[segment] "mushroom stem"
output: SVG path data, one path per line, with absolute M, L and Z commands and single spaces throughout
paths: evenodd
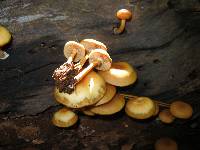
M 109 55 L 105 50 L 100 49 L 96 49 L 92 51 L 89 55 L 89 62 L 90 64 L 77 75 L 74 77 L 75 83 L 76 84 L 82 79 L 94 68 L 98 69 L 99 70 L 108 70 L 110 69 L 112 60 Z
M 76 68 L 79 72 L 80 71 L 88 59 L 89 57 L 88 53 L 86 56 L 85 54 L 85 58 L 84 56 L 80 61 L 80 62 L 75 65 L 75 70 Z
M 170 106 L 171 105 L 157 100 L 152 100 L 157 103 L 158 103 L 158 105 L 169 108 Z M 127 97 L 130 98 L 128 97 L 133 98 L 137 98 L 138 96 L 131 95 L 129 94 L 120 94 L 124 96 L 125 97 Z
M 96 61 L 92 63 L 91 63 L 83 70 L 77 75 L 73 78 L 77 81 L 76 82 L 75 84 L 76 84 L 84 78 L 92 69 L 100 64 L 100 61 Z
M 121 20 L 119 28 L 114 28 L 114 34 L 119 34 L 123 32 L 125 28 L 126 22 L 126 20 Z
M 0 59 L 4 60 L 5 59 L 10 55 L 4 51 L 0 49 Z
M 73 60 L 77 53 L 76 51 L 73 51 L 70 57 L 68 58 L 67 63 L 70 64 L 74 61 Z

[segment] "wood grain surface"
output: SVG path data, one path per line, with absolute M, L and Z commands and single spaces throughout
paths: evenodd
M 3 49 L 7 51 L 11 56 L 7 59 L 0 62 L 0 121 L 0 149 L 75 149 L 144 149 L 142 150 L 152 149 L 152 144 L 157 137 L 164 136 L 171 136 L 181 143 L 181 149 L 186 149 L 200 147 L 197 139 L 200 139 L 199 116 L 193 121 L 180 121 L 170 126 L 166 126 L 158 122 L 154 119 L 146 122 L 140 122 L 126 117 L 123 112 L 119 114 L 107 118 L 101 117 L 90 118 L 82 116 L 79 124 L 75 127 L 71 129 L 60 129 L 53 127 L 50 121 L 51 115 L 59 106 L 54 100 L 52 93 L 54 87 L 54 83 L 51 77 L 53 70 L 65 61 L 63 53 L 63 47 L 66 41 L 72 40 L 79 41 L 86 38 L 93 38 L 106 44 L 113 61 L 126 61 L 136 68 L 138 75 L 138 80 L 134 85 L 124 88 L 118 88 L 118 91 L 131 94 L 148 96 L 169 102 L 174 99 L 183 98 L 188 102 L 195 106 L 195 113 L 199 114 L 200 106 L 199 90 L 200 84 L 200 1 L 198 0 L 83 0 L 0 0 L 0 24 L 4 25 L 11 31 L 13 38 L 12 43 Z M 115 15 L 116 11 L 121 8 L 126 8 L 132 11 L 134 17 L 127 24 L 125 32 L 120 35 L 113 35 L 113 27 L 117 26 L 119 22 Z M 190 127 L 194 122 L 198 124 L 194 129 Z M 125 123 L 129 126 L 124 127 Z M 190 142 L 186 141 L 190 138 Z

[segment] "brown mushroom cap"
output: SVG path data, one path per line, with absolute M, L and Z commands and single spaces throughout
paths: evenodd
M 52 120 L 52 121 L 55 126 L 62 127 L 69 127 L 75 124 L 78 120 L 78 116 L 72 111 L 66 108 L 63 108 L 54 113 Z
M 176 102 L 172 102 L 170 106 L 170 111 L 172 114 L 174 116 L 181 119 L 187 119 L 191 117 L 193 113 L 193 109 L 191 105 L 186 103 L 182 101 L 174 101 Z
M 113 62 L 111 68 L 107 71 L 98 71 L 99 74 L 103 77 L 106 82 L 113 85 L 122 87 L 127 86 L 132 84 L 136 81 L 137 77 L 136 71 L 134 69 L 131 65 L 126 62 Z
M 70 108 L 83 108 L 81 107 L 92 105 L 98 102 L 104 95 L 106 91 L 106 86 L 105 82 L 102 77 L 95 72 L 93 71 L 92 71 L 89 73 L 77 84 L 75 89 L 72 94 L 68 94 L 63 92 L 59 92 L 59 91 L 56 87 L 54 93 L 56 100 L 57 101 L 62 104 Z
M 76 54 L 73 61 L 76 62 L 77 62 L 85 56 L 85 49 L 83 45 L 78 43 L 74 41 L 70 41 L 66 43 L 64 47 L 64 54 L 66 58 L 69 58 L 73 52 L 76 52 Z
M 98 106 L 106 103 L 110 101 L 110 99 L 111 101 L 114 96 L 115 96 L 116 92 L 116 87 L 112 85 L 108 84 L 106 84 L 106 92 L 102 99 L 101 99 L 94 105 L 97 106 Z
M 123 20 L 127 20 L 131 19 L 132 15 L 132 14 L 129 10 L 125 9 L 121 9 L 117 11 L 117 18 Z
M 138 97 L 136 98 L 130 98 L 126 104 L 125 109 L 125 111 L 127 114 L 129 116 L 136 119 L 145 119 L 149 118 L 154 115 L 155 111 L 156 107 L 155 109 L 155 104 L 150 98 L 146 97 Z
M 92 39 L 85 39 L 81 41 L 80 44 L 82 44 L 85 48 L 86 52 L 89 53 L 93 50 L 96 49 L 100 49 L 107 50 L 107 49 L 106 45 L 99 41 Z
M 155 146 L 155 150 L 178 150 L 178 146 L 176 142 L 173 140 L 169 138 L 165 137 L 166 138 L 161 138 L 156 141 Z
M 92 51 L 89 55 L 89 63 L 92 63 L 97 61 L 100 62 L 98 66 L 96 66 L 96 69 L 104 71 L 109 70 L 111 66 L 112 62 L 112 60 L 107 52 L 107 51 L 100 49 L 96 49 Z
M 96 114 L 103 115 L 110 115 L 114 114 L 118 112 L 123 108 L 125 104 L 125 100 L 123 96 L 119 94 L 116 94 L 110 102 L 109 100 L 109 102 L 99 106 L 97 106 L 93 107 L 89 110 Z
M 166 110 L 162 110 L 159 114 L 159 119 L 163 122 L 169 124 L 173 122 L 175 118 L 170 112 L 168 109 L 164 109 Z
M 11 35 L 9 31 L 4 27 L 0 25 L 0 47 L 2 47 L 10 42 L 11 38 Z

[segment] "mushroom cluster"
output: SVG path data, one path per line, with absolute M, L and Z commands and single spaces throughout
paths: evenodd
M 147 119 L 153 117 L 158 116 L 159 120 L 163 122 L 164 123 L 168 124 L 172 123 L 175 119 L 175 118 L 182 119 L 188 119 L 192 116 L 193 112 L 193 109 L 191 105 L 181 100 L 176 100 L 174 101 L 170 104 L 155 100 L 150 99 L 152 98 L 144 97 L 140 97 L 132 95 L 124 94 L 121 95 L 125 96 L 128 100 L 125 107 L 125 111 L 127 115 L 135 119 Z
M 147 119 L 158 115 L 161 121 L 167 123 L 171 123 L 176 118 L 187 119 L 191 117 L 193 112 L 192 107 L 187 103 L 180 101 L 176 101 L 171 104 L 167 104 L 160 101 L 153 100 L 147 97 L 130 95 L 121 93 L 117 93 L 117 87 L 123 87 L 128 86 L 136 82 L 137 78 L 137 74 L 134 68 L 126 62 L 113 62 L 108 52 L 109 51 L 105 44 L 102 43 L 93 39 L 85 39 L 79 42 L 71 41 L 67 42 L 64 47 L 64 55 L 67 59 L 67 61 L 55 70 L 52 77 L 55 81 L 56 85 L 54 90 L 54 94 L 56 101 L 64 105 L 64 107 L 56 112 L 53 116 L 52 122 L 55 126 L 62 127 L 68 127 L 74 125 L 78 119 L 77 111 L 89 116 L 102 115 L 111 115 L 121 111 L 125 106 L 125 111 L 127 115 L 135 119 Z M 168 108 L 165 110 L 160 111 L 160 107 Z

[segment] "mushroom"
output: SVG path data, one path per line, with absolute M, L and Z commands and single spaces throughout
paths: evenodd
M 104 96 L 102 96 L 104 97 L 100 99 L 95 105 L 96 106 L 98 106 L 106 103 L 110 101 L 110 99 L 111 101 L 114 96 L 115 96 L 116 92 L 116 87 L 112 85 L 108 84 L 106 84 L 106 92 Z
M 106 82 L 112 85 L 123 87 L 126 86 L 133 84 L 136 80 L 137 78 L 137 74 L 133 67 L 129 64 L 126 62 L 114 62 L 109 70 L 105 71 L 98 71 L 99 74 L 103 77 Z
M 168 108 L 170 107 L 170 104 L 160 101 L 156 100 L 153 100 L 155 103 L 156 104 L 159 106 L 165 107 Z M 120 94 L 127 98 L 137 98 L 139 97 L 134 95 L 121 93 Z M 159 107 L 158 110 L 156 111 L 159 111 Z
M 56 86 L 54 93 L 54 94 L 56 101 L 70 108 L 81 108 L 86 106 L 93 105 L 99 101 L 104 95 L 106 91 L 106 84 L 102 77 L 95 72 L 93 71 L 92 71 L 86 75 L 76 86 L 75 90 L 70 94 L 62 92 L 59 92 L 58 88 Z
M 96 49 L 92 51 L 89 55 L 89 63 L 91 63 L 76 76 L 75 77 L 76 83 L 77 83 L 84 78 L 87 74 L 88 73 L 94 68 L 96 68 L 96 69 L 105 71 L 110 69 L 112 61 L 112 60 L 109 55 L 105 50 L 100 49 Z
M 107 49 L 106 45 L 99 41 L 92 39 L 85 39 L 81 41 L 80 44 L 82 44 L 86 50 L 87 54 L 89 54 L 92 50 L 96 49 L 100 49 L 108 51 L 107 50 Z
M 7 58 L 9 55 L 9 54 L 2 50 L 1 49 L 1 48 L 7 44 L 11 41 L 11 35 L 9 31 L 4 27 L 0 25 L 0 60 L 1 58 L 2 60 Z
M 162 110 L 159 114 L 159 119 L 164 123 L 170 124 L 171 123 L 175 120 L 175 118 L 170 112 L 168 109 L 166 109 Z
M 66 108 L 63 108 L 54 113 L 52 120 L 53 124 L 58 127 L 69 127 L 75 124 L 78 120 L 78 116 L 72 111 Z
M 83 45 L 78 43 L 74 41 L 70 41 L 66 43 L 64 47 L 64 56 L 69 60 L 66 62 L 71 63 L 72 61 L 76 62 L 80 61 L 85 55 L 85 49 Z
M 52 76 L 56 82 L 56 86 L 57 86 L 60 92 L 72 93 L 75 87 L 74 86 L 75 81 L 74 78 L 78 73 L 78 69 L 77 71 L 74 67 L 73 61 L 76 62 L 81 60 L 85 55 L 85 50 L 84 46 L 74 41 L 70 41 L 66 43 L 64 47 L 64 54 L 66 58 L 68 58 L 67 62 L 66 62 L 63 64 L 58 68 L 54 71 L 53 76 Z
M 119 94 L 116 94 L 113 98 L 112 100 L 107 103 L 103 104 L 99 106 L 95 106 L 90 109 L 90 111 L 96 114 L 103 115 L 110 115 L 114 114 L 118 112 L 123 108 L 125 104 L 125 100 L 123 96 Z
M 81 41 L 80 44 L 82 44 L 84 47 L 86 51 L 86 53 L 85 57 L 82 58 L 78 64 L 77 62 L 76 68 L 77 66 L 78 70 L 81 70 L 83 66 L 89 57 L 90 52 L 95 49 L 99 49 L 106 50 L 107 52 L 107 48 L 102 42 L 92 39 L 85 39 Z
M 170 107 L 170 111 L 172 114 L 174 116 L 181 119 L 187 119 L 191 117 L 193 113 L 193 109 L 191 105 L 186 103 L 182 101 L 175 101 L 171 103 Z
M 155 103 L 150 98 L 146 97 L 139 97 L 135 98 L 130 98 L 126 104 L 125 109 L 126 114 L 131 117 L 137 119 L 145 119 L 149 118 L 154 115 L 156 108 Z
M 4 60 L 5 59 L 9 57 L 9 54 L 4 51 L 0 49 L 0 59 Z
M 132 18 L 132 14 L 129 10 L 125 9 L 122 9 L 118 10 L 116 15 L 119 20 L 121 20 L 119 28 L 114 28 L 114 34 L 119 34 L 123 32 L 125 28 L 126 22 L 126 21 L 131 19 Z
M 176 142 L 173 140 L 167 137 L 163 137 L 163 138 L 158 139 L 155 144 L 155 150 L 178 150 L 178 146 Z

